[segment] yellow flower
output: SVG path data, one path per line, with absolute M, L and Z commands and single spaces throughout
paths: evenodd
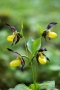
M 46 64 L 47 62 L 46 58 L 44 58 L 46 57 L 42 55 L 38 57 L 38 60 L 40 64 Z
M 48 30 L 47 35 L 51 38 L 56 38 L 57 36 L 58 35 L 54 32 L 50 32 L 52 31 Z
M 18 59 L 14 60 L 10 62 L 10 66 L 11 66 L 15 67 L 20 65 L 21 63 L 22 62 Z
M 13 40 L 15 36 L 16 35 L 10 35 L 7 37 L 7 41 L 12 42 L 13 42 Z

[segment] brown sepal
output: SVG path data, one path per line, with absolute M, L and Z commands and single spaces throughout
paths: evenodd
M 13 31 L 14 33 L 16 30 L 16 28 L 15 27 L 10 25 L 11 24 L 5 23 L 5 25 L 9 26 Z

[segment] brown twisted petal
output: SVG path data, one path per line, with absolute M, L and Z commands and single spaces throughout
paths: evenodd
M 21 65 L 22 65 L 21 69 L 23 72 L 24 68 L 25 62 L 23 58 L 21 60 Z
M 21 56 L 20 53 L 17 52 L 9 48 L 7 48 L 7 50 L 12 52 Z
M 18 36 L 15 38 L 17 38 L 15 43 L 16 45 L 19 41 L 21 37 L 22 39 L 22 37 L 18 32 L 16 36 Z
M 10 27 L 13 31 L 14 33 L 16 30 L 16 28 L 15 27 L 10 25 L 11 24 L 5 23 L 5 25 L 10 26 Z

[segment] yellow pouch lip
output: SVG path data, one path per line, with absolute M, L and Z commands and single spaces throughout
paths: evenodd
M 47 33 L 48 37 L 52 38 L 56 38 L 57 36 L 58 35 L 54 32 L 51 32 L 50 29 Z
M 39 56 L 38 59 L 39 63 L 42 64 L 46 64 L 47 62 L 46 58 L 44 57 L 46 56 Z
M 20 65 L 21 61 L 17 59 L 15 60 L 14 60 L 10 62 L 10 66 L 11 66 L 15 67 Z
M 10 35 L 7 37 L 7 41 L 12 42 L 15 36 L 16 35 Z

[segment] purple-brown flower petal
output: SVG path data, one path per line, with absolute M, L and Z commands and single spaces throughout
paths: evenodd
M 10 27 L 13 31 L 14 33 L 16 30 L 16 28 L 15 27 L 10 25 L 11 24 L 5 23 L 5 25 L 10 26 Z
M 52 26 L 58 24 L 55 22 L 51 22 L 47 27 L 47 29 L 50 29 Z

